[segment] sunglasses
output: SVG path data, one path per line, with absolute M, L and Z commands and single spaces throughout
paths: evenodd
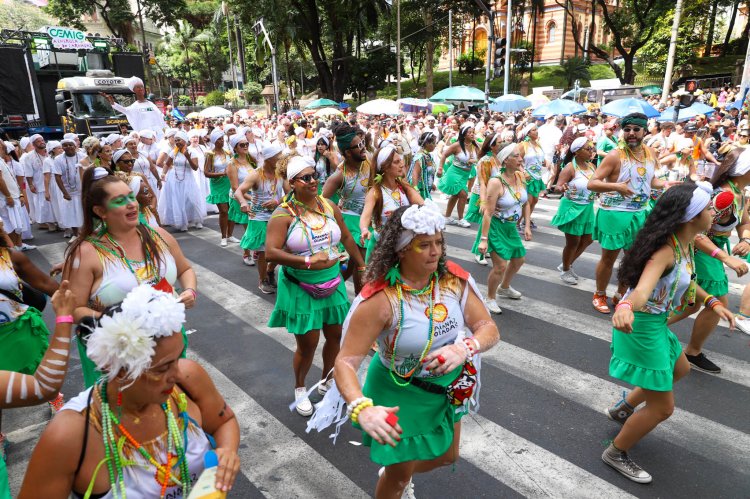
M 365 144 L 364 141 L 361 141 L 361 142 L 354 146 L 352 146 L 348 149 L 363 149 L 365 148 Z
M 236 144 L 239 146 L 237 147 L 241 147 L 245 148 L 249 146 L 249 143 L 247 142 L 243 142 Z
M 134 164 L 136 160 L 134 159 L 122 159 L 117 162 L 120 162 L 128 164 Z
M 307 184 L 313 181 L 313 180 L 317 181 L 319 178 L 319 174 L 316 170 L 314 173 L 296 177 L 294 180 L 297 180 Z
M 136 195 L 131 192 L 127 195 L 123 195 L 116 197 L 112 199 L 106 204 L 109 209 L 115 209 L 123 207 L 133 203 L 137 203 Z

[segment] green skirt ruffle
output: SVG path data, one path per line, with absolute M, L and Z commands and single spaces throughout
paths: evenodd
M 378 240 L 378 236 L 376 232 L 371 228 L 369 229 L 370 237 L 367 241 L 365 247 L 366 251 L 365 256 L 365 263 L 369 263 L 371 257 L 377 244 Z
M 431 192 L 431 186 L 429 187 L 424 187 L 420 181 L 418 188 L 420 195 L 424 200 L 431 199 L 432 199 Z
M 556 226 L 564 233 L 577 236 L 592 234 L 594 229 L 594 220 L 595 220 L 593 203 L 583 204 L 575 203 L 564 197 L 562 197 L 557 211 L 550 224 Z
M 342 218 L 346 226 L 349 230 L 353 237 L 355 242 L 359 247 L 363 247 L 360 242 L 361 233 L 359 225 L 360 216 L 350 214 L 342 213 Z
M 50 333 L 39 311 L 31 306 L 25 312 L 14 321 L 0 325 L 0 370 L 11 371 L 32 375 L 42 360 L 48 347 Z
M 726 271 L 722 262 L 701 251 L 696 249 L 694 255 L 695 268 L 697 284 L 708 293 L 718 297 L 727 295 L 729 291 L 728 278 Z M 725 247 L 721 241 L 722 238 L 726 244 L 726 238 L 717 237 L 713 237 L 712 241 L 723 249 Z
M 526 187 L 528 196 L 533 197 L 539 197 L 539 194 L 546 189 L 546 185 L 542 179 L 536 179 L 532 178 L 527 181 Z
M 367 376 L 363 389 L 363 394 L 372 399 L 375 405 L 390 407 L 399 406 L 399 424 L 403 431 L 401 438 L 396 447 L 380 444 L 363 431 L 363 445 L 370 447 L 370 456 L 372 461 L 383 466 L 409 461 L 434 459 L 446 453 L 452 444 L 454 436 L 454 424 L 464 416 L 463 412 L 457 414 L 445 395 L 431 393 L 410 384 L 403 387 L 396 385 L 389 373 L 389 369 L 384 366 L 376 352 L 369 366 Z M 442 386 L 448 386 L 461 374 L 462 365 L 441 377 L 429 378 L 428 382 Z
M 526 250 L 517 229 L 515 222 L 504 222 L 493 216 L 488 234 L 488 252 L 495 253 L 503 260 L 509 260 L 526 256 Z M 478 248 L 481 236 L 476 239 L 471 253 L 478 254 Z
M 342 325 L 350 307 L 345 284 L 342 279 L 335 292 L 329 297 L 322 299 L 315 299 L 298 286 L 286 279 L 284 273 L 281 268 L 278 274 L 278 280 L 275 306 L 268 322 L 268 327 L 283 327 L 293 334 L 305 334 L 314 330 L 319 330 L 325 325 Z M 309 270 L 286 267 L 286 271 L 302 282 L 315 284 L 329 281 L 341 272 L 338 264 L 327 269 L 321 270 Z
M 9 484 L 7 471 L 5 461 L 6 460 L 0 457 L 0 499 L 12 499 Z
M 244 225 L 248 223 L 248 215 L 242 212 L 239 202 L 232 196 L 230 196 L 229 200 L 228 219 L 236 224 Z
M 231 183 L 228 175 L 216 178 L 209 178 L 210 193 L 206 199 L 207 203 L 212 204 L 216 204 L 229 203 L 230 198 L 229 193 L 231 189 Z
M 248 219 L 245 232 L 240 242 L 240 246 L 245 250 L 251 250 L 264 251 L 266 236 L 268 222 Z
M 471 193 L 469 200 L 469 207 L 464 218 L 468 221 L 474 223 L 478 223 L 482 220 L 483 215 L 480 210 L 480 195 L 475 193 Z
M 438 187 L 440 191 L 447 195 L 452 196 L 459 194 L 462 191 L 467 191 L 467 185 L 469 177 L 471 173 L 471 169 L 467 170 L 462 169 L 456 166 L 451 166 L 438 181 Z
M 611 376 L 647 390 L 660 391 L 672 391 L 674 367 L 682 351 L 678 338 L 667 327 L 668 314 L 650 314 L 642 312 L 634 312 L 633 333 L 626 334 L 614 328 L 611 346 L 612 357 L 610 361 L 609 372 Z
M 609 250 L 629 249 L 633 243 L 637 233 L 642 227 L 647 216 L 645 210 L 635 211 L 620 211 L 600 209 L 596 212 L 593 234 L 593 239 L 599 242 L 602 248 Z
M 483 217 L 479 219 L 478 224 L 477 235 L 476 233 L 474 244 L 473 244 L 471 252 L 476 255 L 480 254 L 479 253 L 478 248 L 480 241 L 481 243 L 481 238 L 483 223 Z

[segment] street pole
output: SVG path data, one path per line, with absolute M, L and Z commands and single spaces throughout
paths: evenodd
M 228 12 L 228 8 L 225 2 L 222 2 L 222 12 L 226 19 L 227 31 L 228 43 L 229 51 L 230 67 L 232 78 L 232 83 L 234 88 L 236 88 L 236 77 L 235 72 L 234 61 L 232 51 L 231 32 L 229 19 Z
M 495 13 L 494 11 L 490 11 L 488 18 L 489 22 L 489 35 L 487 38 L 487 44 L 486 57 L 487 59 L 485 81 L 485 107 L 489 110 L 490 79 L 492 59 L 492 56 L 494 48 L 494 41 L 495 37 L 494 33 Z
M 396 77 L 397 89 L 397 99 L 401 99 L 401 64 L 400 57 L 401 53 L 400 44 L 400 0 L 395 0 L 397 9 L 397 40 L 396 44 L 397 66 L 397 73 Z
M 507 50 L 507 54 L 505 60 L 504 83 L 504 95 L 508 95 L 509 91 L 510 66 L 511 52 L 511 39 L 512 31 L 511 27 L 512 7 L 512 0 L 508 0 L 507 3 L 506 30 Z
M 661 102 L 666 103 L 668 97 L 670 92 L 672 76 L 676 51 L 676 47 L 682 10 L 683 0 L 677 0 L 673 22 L 669 49 L 666 70 L 665 74 L 661 99 Z M 675 106 L 675 118 L 678 112 Z
M 741 83 L 741 103 L 740 114 L 742 113 L 742 109 L 750 89 L 750 44 L 748 44 L 745 61 L 743 75 Z
M 452 87 L 453 58 L 453 44 L 452 21 L 452 9 L 450 9 L 448 16 L 449 38 L 449 73 L 448 77 L 449 83 L 449 87 Z
M 260 29 L 264 36 L 265 41 L 271 49 L 272 69 L 272 76 L 274 91 L 274 96 L 276 108 L 276 113 L 278 114 L 280 109 L 279 88 L 277 75 L 276 58 L 276 50 L 274 46 L 271 42 L 270 38 L 266 30 L 262 19 L 254 24 L 254 29 Z M 258 33 L 256 30 L 256 36 Z

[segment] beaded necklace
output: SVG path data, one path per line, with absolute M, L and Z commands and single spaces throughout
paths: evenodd
M 514 173 L 514 177 L 516 177 L 516 189 L 518 189 L 518 192 L 512 188 L 502 175 L 497 176 L 501 182 L 505 186 L 516 201 L 520 206 L 521 193 L 518 187 L 518 178 Z
M 189 161 L 187 160 L 187 156 L 180 151 L 178 151 L 173 160 L 173 167 L 175 178 L 179 183 L 185 180 L 189 166 Z M 182 178 L 179 177 L 177 167 L 177 156 L 182 155 L 185 159 L 185 163 L 183 166 L 183 173 Z
M 165 498 L 170 483 L 183 488 L 183 497 L 189 496 L 191 485 L 191 478 L 186 457 L 187 439 L 187 431 L 181 432 L 171 407 L 170 398 L 161 407 L 166 416 L 167 430 L 167 449 L 166 462 L 161 464 L 137 441 L 123 425 L 120 419 L 112 412 L 107 397 L 107 381 L 102 381 L 98 385 L 102 417 L 102 433 L 106 459 L 113 497 L 117 497 L 119 487 L 119 495 L 122 499 L 126 499 L 126 489 L 124 480 L 123 465 L 120 454 L 125 439 L 139 452 L 143 458 L 156 468 L 154 478 L 161 486 L 160 498 Z M 188 426 L 187 401 L 184 394 L 179 394 L 178 399 L 178 409 L 186 431 Z M 172 474 L 172 468 L 179 465 L 181 479 Z M 119 430 L 122 436 L 118 439 L 115 435 L 113 426 Z M 121 397 L 118 397 L 117 406 L 121 411 Z
M 689 287 L 686 292 L 687 303 L 691 305 L 695 303 L 696 289 L 696 277 L 693 266 L 694 256 L 694 248 L 692 242 L 688 246 L 687 251 L 684 251 L 677 237 L 672 233 L 672 239 L 675 263 L 677 267 L 677 273 L 671 287 L 669 296 L 670 306 L 671 310 L 679 310 L 683 307 L 679 306 L 675 307 L 673 302 L 680 279 L 682 271 L 681 263 L 683 259 L 687 260 L 686 270 L 691 274 Z
M 421 289 L 417 290 L 404 285 L 400 282 L 397 282 L 396 289 L 399 302 L 399 316 L 397 328 L 390 346 L 391 352 L 390 375 L 394 382 L 399 386 L 404 387 L 410 384 L 412 376 L 418 367 L 422 365 L 424 359 L 429 352 L 433 342 L 435 330 L 433 318 L 435 295 L 436 274 L 433 274 L 428 285 Z M 406 287 L 406 291 L 415 296 L 423 295 L 429 293 L 430 297 L 429 302 L 429 333 L 428 340 L 415 367 L 403 375 L 397 372 L 395 366 L 395 359 L 398 346 L 398 341 L 400 334 L 403 329 L 404 310 L 403 287 Z M 404 383 L 399 381 L 396 376 L 408 380 Z
M 107 252 L 122 261 L 135 278 L 139 285 L 145 282 L 151 285 L 156 284 L 160 278 L 154 264 L 154 259 L 146 247 L 144 251 L 144 260 L 145 276 L 151 276 L 151 278 L 143 280 L 130 263 L 140 263 L 140 261 L 128 259 L 124 248 L 107 233 L 105 237 L 117 251 L 104 245 L 100 241 L 93 238 L 86 239 L 96 247 Z
M 292 215 L 302 224 L 305 230 L 303 230 L 310 254 L 314 254 L 313 243 L 310 235 L 314 235 L 315 231 L 320 231 L 325 227 L 328 221 L 328 217 L 326 215 L 325 205 L 320 196 L 316 196 L 315 200 L 318 210 L 311 210 L 305 205 L 294 198 L 292 198 L 287 206 L 287 208 Z M 299 212 L 292 207 L 296 205 L 301 206 L 306 212 L 310 212 L 318 214 L 322 216 L 322 221 L 320 225 L 316 227 L 304 220 Z M 332 241 L 332 231 L 329 231 L 328 236 L 328 253 L 331 254 L 333 246 Z
M 348 199 L 349 196 L 351 196 L 356 188 L 357 181 L 358 181 L 361 173 L 362 165 L 360 164 L 350 190 L 347 195 L 346 190 L 346 185 L 348 177 L 346 169 L 346 161 L 342 162 L 343 175 L 344 177 L 341 188 L 341 199 Z
M 69 163 L 67 153 L 64 156 L 65 167 L 62 172 L 63 173 L 64 183 L 69 186 L 71 191 L 75 191 L 77 188 L 77 183 L 76 174 L 77 176 L 76 168 L 77 158 L 75 158 L 72 173 L 71 172 L 71 168 Z
M 585 171 L 579 167 L 577 163 L 575 158 L 573 158 L 572 162 L 574 169 L 574 170 L 578 171 L 588 180 L 590 180 L 592 175 L 593 175 L 593 172 L 589 166 L 586 170 L 592 172 L 588 175 L 586 175 Z M 586 162 L 586 166 L 587 165 L 591 164 L 588 162 Z

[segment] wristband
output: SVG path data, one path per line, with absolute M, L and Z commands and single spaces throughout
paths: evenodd
M 717 306 L 722 306 L 722 303 L 717 299 L 715 299 L 716 301 L 710 303 L 709 306 L 713 311 Z
M 72 315 L 66 315 L 62 316 L 57 316 L 55 320 L 56 325 L 57 324 L 72 324 L 74 323 L 74 319 Z
M 310 256 L 305 256 L 305 265 L 308 270 L 311 268 L 311 261 Z
M 716 255 L 722 250 L 718 247 L 712 251 L 710 256 L 713 258 L 716 258 Z
M 197 293 L 195 289 L 191 288 L 186 288 L 182 291 L 189 291 L 192 293 L 194 301 L 196 298 L 197 300 Z
M 347 416 L 351 416 L 352 413 L 355 408 L 362 403 L 368 400 L 372 400 L 367 397 L 362 396 L 354 400 L 350 403 L 347 406 L 347 410 L 346 412 Z
M 710 294 L 706 296 L 703 303 L 707 306 L 709 301 L 716 298 L 715 297 L 715 296 Z
M 487 241 L 488 239 L 488 237 L 486 236 L 482 236 L 481 235 L 480 240 Z
M 629 300 L 621 300 L 615 308 L 616 311 L 622 307 L 627 307 L 632 311 L 634 310 L 633 303 Z

